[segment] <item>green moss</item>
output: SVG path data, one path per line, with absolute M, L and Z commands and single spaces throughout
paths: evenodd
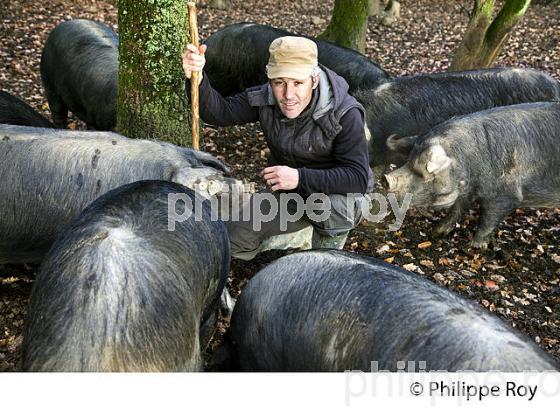
M 119 91 L 117 115 L 117 130 L 130 137 L 143 138 L 157 138 L 181 145 L 191 145 L 190 112 L 185 93 L 185 80 L 181 62 L 182 53 L 188 40 L 188 19 L 186 3 L 182 1 L 174 1 L 164 0 L 141 2 L 130 0 L 119 0 L 119 35 L 120 39 L 119 62 Z
M 333 11 L 331 20 L 325 31 L 316 38 L 333 42 L 342 46 L 354 49 L 365 54 L 365 38 L 367 26 L 368 10 L 368 0 L 336 0 Z
M 507 0 L 489 28 L 486 35 L 487 43 L 499 43 L 510 31 L 525 14 L 531 2 L 530 0 Z
M 486 67 L 493 65 L 503 47 L 506 43 L 510 33 L 513 28 L 523 16 L 529 7 L 530 0 L 506 0 L 496 18 L 492 19 L 495 4 L 494 0 L 487 0 L 483 2 L 477 1 L 470 21 L 462 41 L 458 49 L 451 66 L 451 70 L 461 70 Z

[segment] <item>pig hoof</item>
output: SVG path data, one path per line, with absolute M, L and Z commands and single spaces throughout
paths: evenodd
M 474 239 L 469 243 L 469 247 L 472 248 L 482 249 L 484 250 L 488 248 L 488 241 L 486 240 L 478 239 Z
M 230 319 L 236 302 L 236 300 L 232 297 L 227 288 L 224 288 L 220 298 L 220 312 L 223 318 Z
M 446 224 L 442 224 L 438 225 L 434 228 L 432 233 L 434 237 L 439 238 L 445 237 L 450 234 L 453 229 L 453 226 L 450 226 Z

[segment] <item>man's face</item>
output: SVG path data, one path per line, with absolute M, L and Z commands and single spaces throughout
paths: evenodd
M 320 78 L 308 76 L 305 80 L 301 80 L 288 78 L 275 78 L 271 80 L 271 84 L 274 96 L 278 102 L 281 112 L 288 118 L 292 119 L 297 117 L 304 111 L 311 101 L 313 89 L 317 87 L 319 79 Z

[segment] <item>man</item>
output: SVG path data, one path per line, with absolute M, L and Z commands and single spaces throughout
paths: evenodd
M 200 92 L 200 114 L 203 121 L 218 126 L 238 125 L 259 121 L 271 153 L 270 166 L 260 172 L 270 192 L 255 194 L 250 202 L 251 220 L 228 223 L 232 255 L 241 259 L 252 259 L 259 251 L 263 240 L 271 236 L 302 229 L 312 223 L 314 232 L 312 242 L 314 248 L 343 248 L 348 233 L 362 218 L 362 210 L 370 204 L 364 194 L 372 191 L 373 181 L 364 129 L 363 107 L 348 93 L 348 85 L 344 79 L 325 67 L 319 66 L 317 47 L 313 41 L 302 37 L 278 37 L 269 47 L 270 56 L 267 71 L 269 83 L 248 89 L 239 94 L 225 98 L 212 88 L 206 76 L 201 75 Z M 328 209 L 325 218 L 313 218 L 308 214 L 286 224 L 283 216 L 295 214 L 302 203 L 294 200 L 281 202 L 281 193 L 299 194 L 304 201 L 316 193 L 326 194 Z M 205 63 L 205 44 L 198 48 L 189 43 L 183 55 L 183 67 L 186 77 L 190 78 L 193 71 L 202 71 Z M 255 218 L 277 208 L 258 196 L 272 197 L 281 205 L 275 218 L 255 224 Z

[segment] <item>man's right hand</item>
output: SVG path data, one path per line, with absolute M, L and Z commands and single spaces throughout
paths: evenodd
M 202 72 L 205 64 L 205 54 L 207 46 L 205 45 L 200 45 L 198 49 L 192 44 L 188 44 L 183 54 L 182 61 L 183 69 L 186 77 L 190 79 L 193 71 L 198 72 Z M 199 84 L 202 80 L 202 73 L 199 77 Z

